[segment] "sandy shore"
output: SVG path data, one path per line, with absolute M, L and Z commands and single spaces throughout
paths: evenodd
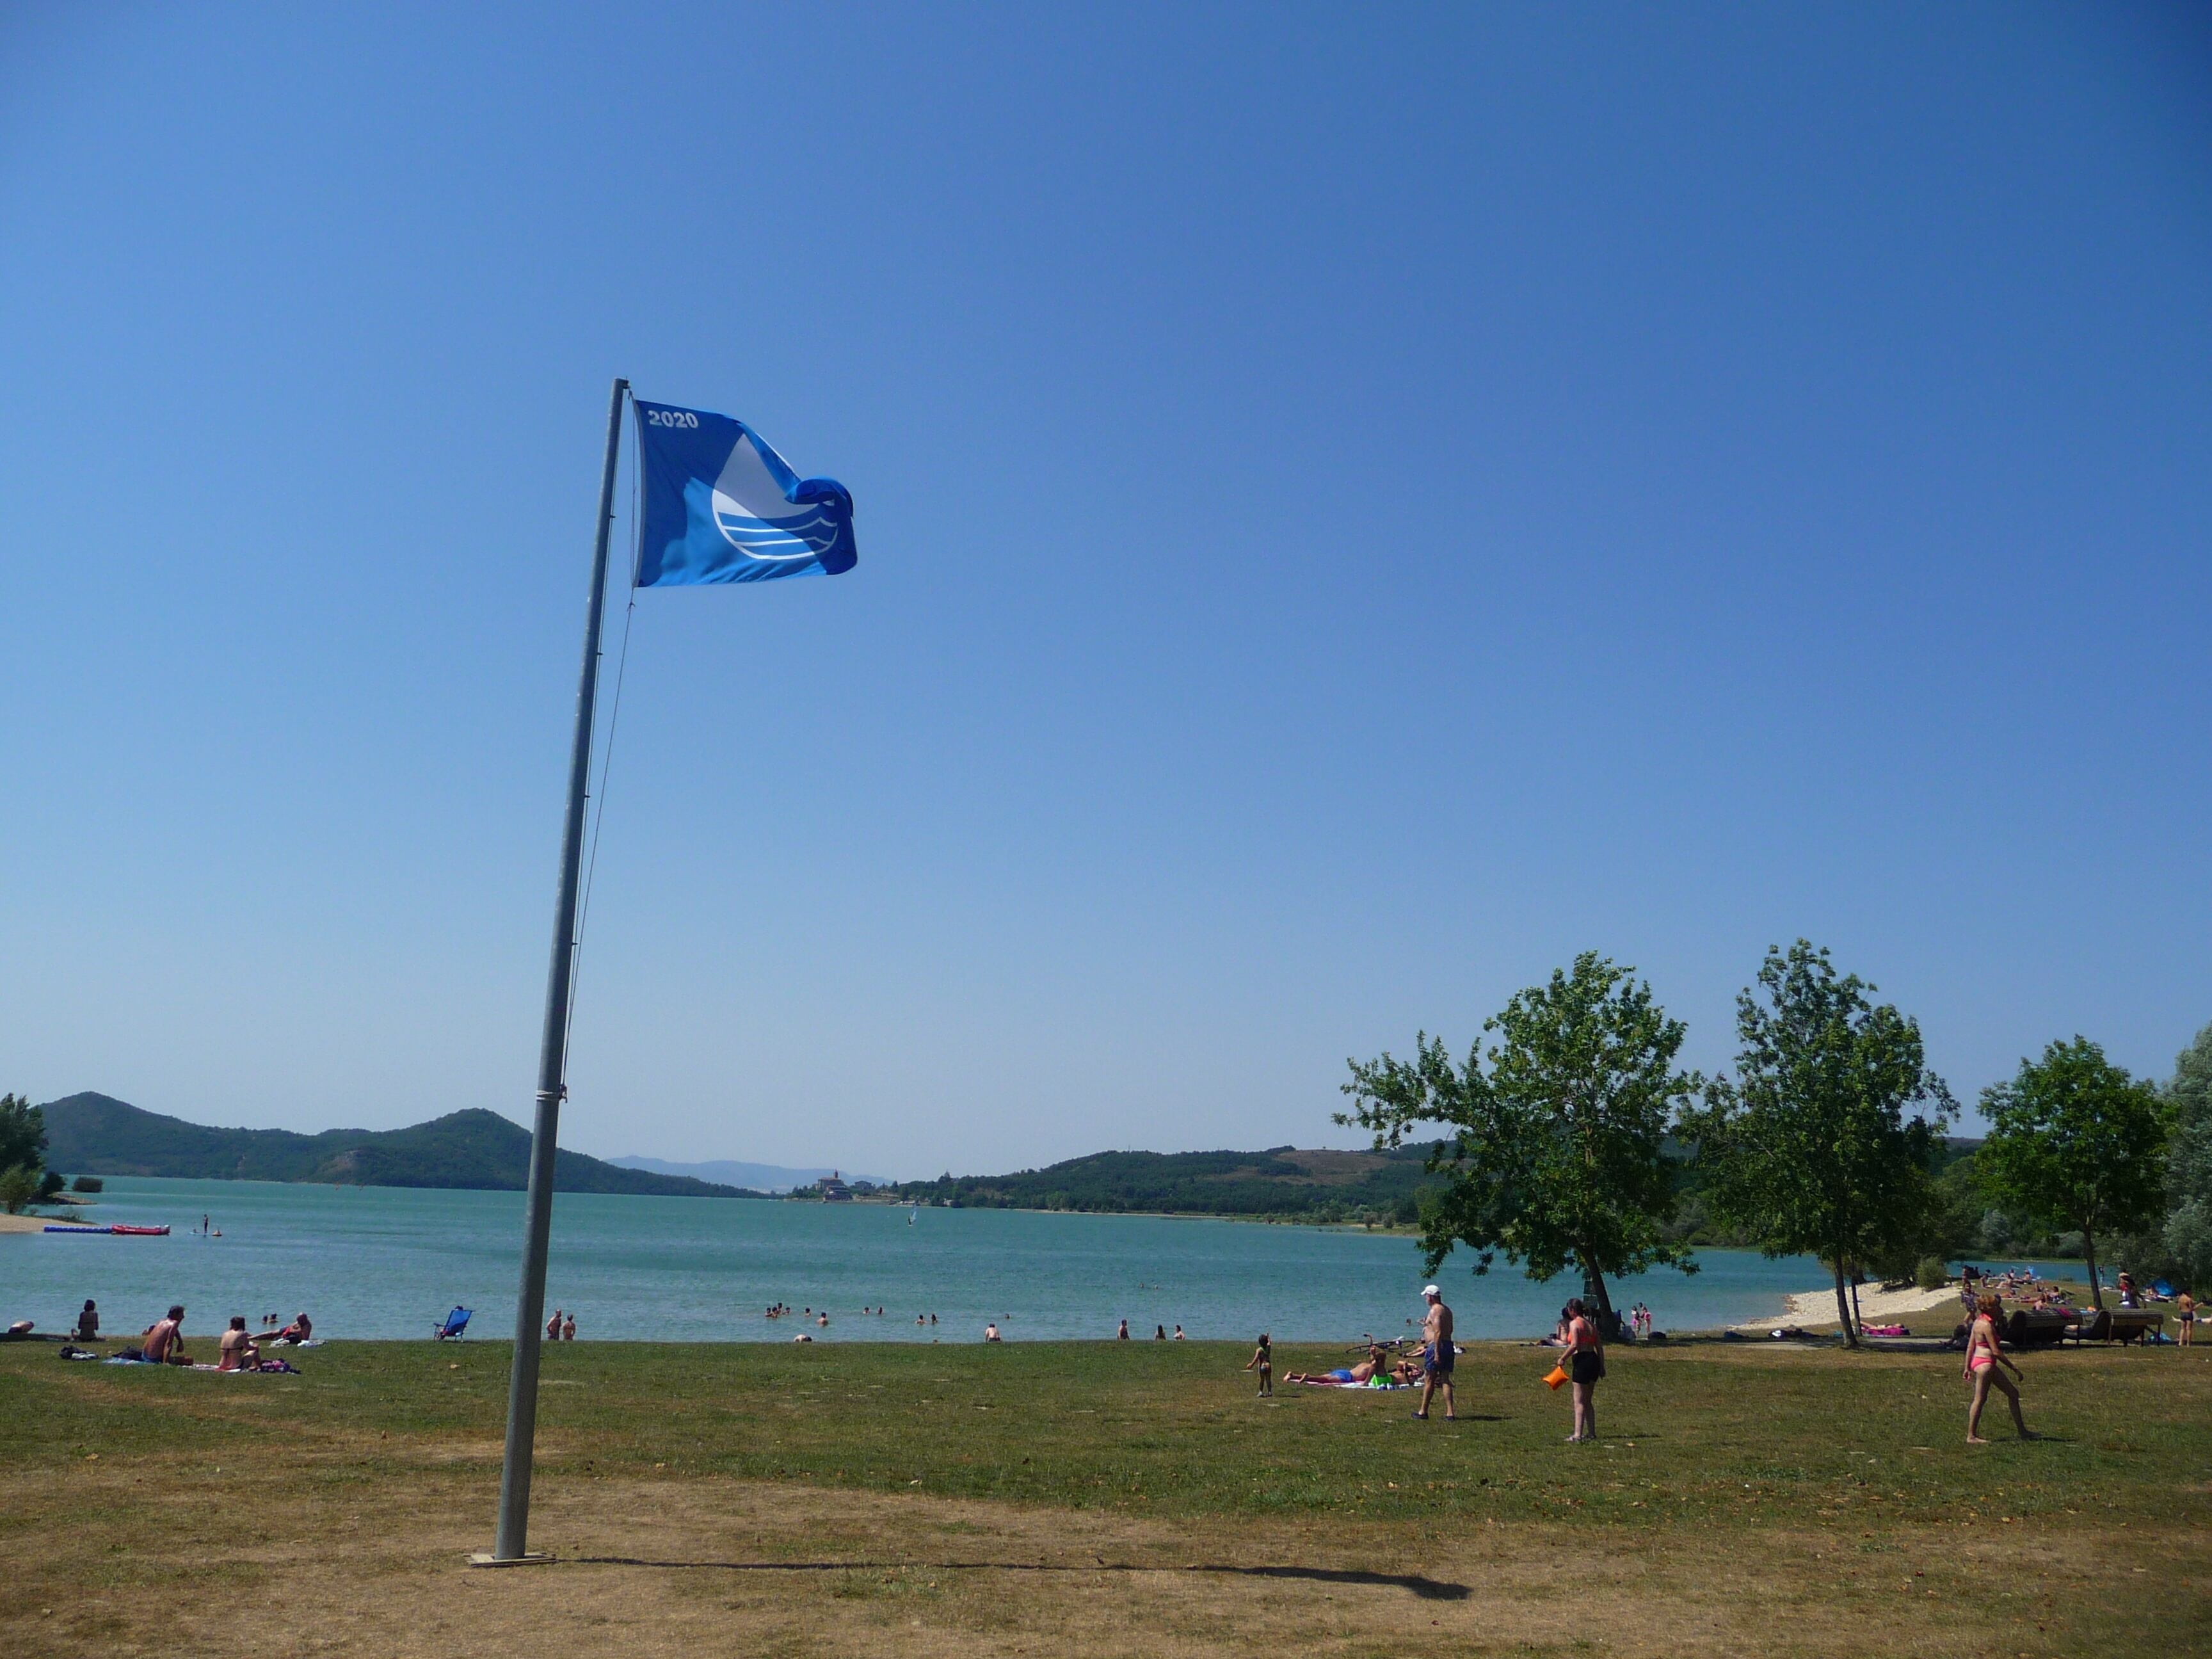
M 10 1215 L 0 1214 L 0 1234 L 11 1233 L 34 1233 L 41 1231 L 47 1222 L 47 1218 L 33 1215 Z
M 1959 1290 L 1954 1283 L 1928 1291 L 1911 1287 L 1891 1291 L 1862 1285 L 1856 1298 L 1859 1315 L 1866 1323 L 1897 1322 L 1907 1316 L 1958 1304 Z M 1766 1330 L 1787 1325 L 1806 1326 L 1836 1322 L 1836 1304 L 1832 1286 L 1789 1295 L 1786 1311 L 1770 1318 L 1747 1322 L 1730 1328 L 1740 1330 Z

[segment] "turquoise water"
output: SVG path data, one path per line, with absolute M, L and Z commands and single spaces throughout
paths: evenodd
M 801 1322 L 763 1317 L 773 1302 L 830 1312 L 830 1328 L 804 1327 L 819 1340 L 975 1340 L 994 1319 L 1007 1340 L 1110 1337 L 1122 1317 L 1138 1338 L 1180 1322 L 1191 1338 L 1344 1340 L 1407 1333 L 1420 1315 L 1421 1262 L 1412 1239 L 1349 1231 L 1187 1218 L 935 1209 L 788 1202 L 562 1194 L 556 1202 L 547 1300 L 576 1313 L 580 1339 L 791 1340 Z M 140 1331 L 174 1300 L 188 1305 L 187 1329 L 213 1329 L 229 1316 L 312 1312 L 319 1335 L 362 1338 L 422 1337 L 455 1304 L 473 1309 L 472 1336 L 512 1334 L 521 1225 L 520 1194 L 112 1177 L 90 1220 L 173 1225 L 167 1238 L 0 1234 L 0 1317 L 63 1330 L 88 1296 L 98 1301 L 109 1334 Z M 1662 1328 L 1709 1328 L 1779 1314 L 1786 1293 L 1823 1285 L 1817 1262 L 1722 1250 L 1703 1252 L 1697 1276 L 1659 1272 L 1612 1285 L 1617 1306 L 1644 1299 Z M 1463 1336 L 1514 1337 L 1547 1334 L 1575 1284 L 1565 1276 L 1542 1285 L 1503 1268 L 1477 1280 L 1457 1257 L 1439 1275 Z M 222 1237 L 193 1234 L 205 1213 Z

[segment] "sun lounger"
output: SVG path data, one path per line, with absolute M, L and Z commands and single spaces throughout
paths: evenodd
M 2054 1310 L 2015 1310 L 2006 1321 L 2006 1340 L 2015 1348 L 2053 1346 L 2063 1340 L 2073 1323 L 2067 1316 Z
M 2160 1340 L 2165 1316 L 2157 1310 L 2106 1310 L 2084 1316 L 2075 1330 L 2075 1340 L 2080 1343 L 2100 1343 L 2117 1341 L 2125 1345 L 2144 1340 Z

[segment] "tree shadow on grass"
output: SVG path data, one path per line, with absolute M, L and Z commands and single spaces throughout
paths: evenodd
M 1282 1565 L 1243 1565 L 1194 1563 L 1181 1567 L 1154 1567 L 1128 1564 L 1062 1565 L 995 1561 L 838 1560 L 787 1562 L 697 1560 L 663 1560 L 611 1556 L 562 1557 L 547 1565 L 608 1565 L 665 1570 L 698 1570 L 747 1572 L 825 1572 L 908 1571 L 982 1571 L 1046 1574 L 1144 1573 L 1183 1571 L 1401 1589 L 1423 1600 L 1464 1601 L 1473 1594 L 1469 1586 L 1432 1579 L 1420 1574 L 1391 1574 L 1363 1570 L 1330 1569 Z

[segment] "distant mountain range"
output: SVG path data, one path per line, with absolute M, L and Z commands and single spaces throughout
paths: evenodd
M 1301 1150 L 1287 1146 L 1262 1151 L 1170 1153 L 1108 1152 L 1006 1176 L 951 1177 L 901 1183 L 893 1190 L 902 1199 L 971 1207 L 1011 1207 L 1082 1212 L 1180 1213 L 1322 1221 L 1372 1220 L 1407 1224 L 1416 1219 L 1421 1190 L 1443 1184 L 1422 1169 L 1428 1146 L 1410 1146 L 1389 1152 Z
M 687 1163 L 630 1156 L 608 1160 L 614 1167 L 721 1183 L 775 1194 L 811 1185 L 825 1176 L 839 1175 L 848 1183 L 866 1182 L 877 1186 L 890 1185 L 889 1178 L 858 1173 L 849 1174 L 829 1167 L 799 1168 L 726 1160 Z
M 101 1093 L 84 1092 L 46 1103 L 49 1167 L 67 1173 L 519 1191 L 526 1185 L 530 1133 L 489 1110 L 467 1109 L 398 1130 L 334 1129 L 311 1135 L 284 1130 L 210 1127 L 145 1110 Z M 895 1183 L 884 1177 L 838 1170 L 848 1182 L 867 1182 L 910 1200 L 969 1206 L 1205 1214 L 1306 1219 L 1413 1220 L 1419 1189 L 1434 1182 L 1421 1169 L 1425 1146 L 1382 1152 L 1280 1148 L 1260 1152 L 1103 1152 L 1012 1174 Z M 833 1170 L 726 1160 L 685 1163 L 632 1156 L 605 1162 L 564 1148 L 556 1156 L 557 1191 L 741 1198 L 804 1188 Z
M 86 1091 L 45 1104 L 48 1166 L 71 1174 L 258 1180 L 419 1188 L 520 1190 L 526 1186 L 531 1134 L 520 1127 L 487 1109 L 467 1109 L 396 1131 L 335 1129 L 311 1135 L 282 1130 L 214 1128 L 146 1111 L 102 1094 Z M 763 1196 L 740 1186 L 614 1165 L 564 1148 L 556 1154 L 555 1185 L 557 1191 L 735 1198 Z

